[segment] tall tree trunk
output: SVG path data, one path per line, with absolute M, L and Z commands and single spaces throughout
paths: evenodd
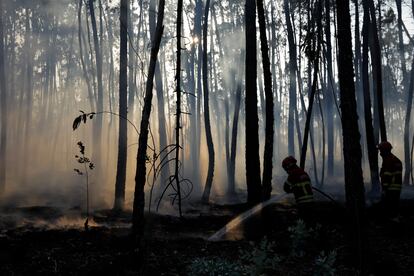
M 246 137 L 246 176 L 248 196 L 248 203 L 253 204 L 261 201 L 261 186 L 260 167 L 258 127 L 257 93 L 256 81 L 257 73 L 256 46 L 256 0 L 246 0 L 245 9 L 245 19 L 246 51 L 246 60 L 245 67 L 246 73 L 245 77 L 246 89 L 245 105 L 246 113 L 245 117 Z
M 134 27 L 132 19 L 132 8 L 134 1 L 130 1 L 128 8 L 131 10 L 128 12 L 127 25 L 127 36 L 129 45 L 128 54 L 128 109 L 131 118 L 135 118 L 135 110 L 134 106 L 136 89 L 134 80 L 135 78 L 134 66 L 135 62 L 135 56 L 136 54 L 132 46 L 134 43 Z M 149 16 L 153 15 L 153 13 L 155 18 L 155 9 L 154 12 L 149 11 Z M 150 35 L 153 36 L 151 29 L 150 31 Z M 137 40 L 139 40 L 139 36 L 137 36 Z M 156 75 L 157 77 L 157 72 Z
M 3 31 L 4 27 L 3 14 L 3 2 L 4 1 L 0 0 L 0 101 L 1 115 L 0 128 L 0 196 L 4 193 L 6 186 L 6 166 L 7 162 L 6 156 L 7 134 L 7 92 L 6 87 L 5 64 L 5 58 L 4 51 L 5 53 L 4 40 L 4 35 Z
M 404 154 L 405 160 L 404 158 L 405 163 L 404 184 L 409 186 L 410 180 L 410 176 L 412 169 L 410 154 L 410 128 L 411 112 L 413 99 L 414 85 L 414 58 L 411 67 L 410 82 L 407 93 L 407 103 L 405 120 L 404 129 Z
M 364 212 L 365 207 L 364 188 L 361 159 L 362 153 L 360 143 L 360 133 L 358 127 L 358 119 L 355 92 L 354 75 L 352 60 L 352 47 L 351 24 L 349 6 L 349 0 L 336 0 L 337 10 L 338 48 L 339 49 L 338 62 L 338 73 L 340 85 L 341 112 L 343 137 L 343 146 L 345 179 L 346 204 L 350 219 L 351 247 L 354 251 L 353 256 L 355 259 L 355 266 L 362 272 L 364 268 L 364 259 L 365 237 L 363 236 Z
M 285 16 L 288 39 L 289 49 L 289 104 L 288 127 L 288 154 L 293 156 L 295 154 L 294 137 L 294 120 L 296 105 L 296 82 L 297 60 L 296 62 L 297 54 L 296 47 L 295 43 L 292 22 L 291 24 L 289 1 L 288 0 L 284 0 L 284 12 Z
M 195 183 L 200 183 L 200 156 L 201 134 L 201 110 L 202 88 L 202 41 L 201 37 L 202 33 L 202 22 L 203 0 L 196 0 L 195 14 L 194 25 L 194 33 L 197 40 L 197 67 L 196 94 L 197 98 L 196 111 L 196 138 L 194 142 L 195 144 L 195 154 L 196 158 L 194 161 L 194 165 L 195 167 L 193 175 L 193 179 Z
M 266 35 L 266 30 L 265 13 L 263 4 L 263 0 L 257 0 L 257 4 L 259 21 L 260 35 L 262 59 L 263 66 L 264 80 L 266 103 L 265 137 L 263 178 L 263 198 L 266 200 L 270 198 L 272 187 L 273 152 L 274 128 L 274 108 L 272 84 L 272 76 L 270 68 L 269 51 L 268 43 Z
M 146 163 L 149 129 L 149 122 L 151 111 L 151 105 L 153 94 L 153 83 L 158 54 L 159 50 L 164 27 L 163 24 L 165 0 L 160 0 L 159 2 L 157 22 L 156 30 L 153 43 L 151 49 L 151 54 L 145 93 L 143 110 L 141 119 L 140 132 L 138 144 L 137 162 L 136 167 L 135 186 L 132 222 L 133 223 L 132 230 L 134 236 L 140 238 L 142 237 L 144 229 L 144 219 L 145 197 L 144 187 L 146 182 Z
M 365 8 L 364 12 L 363 35 L 362 69 L 362 78 L 364 101 L 364 110 L 365 126 L 368 155 L 371 177 L 371 191 L 374 195 L 378 195 L 380 188 L 378 169 L 378 153 L 376 147 L 374 131 L 372 123 L 371 104 L 370 93 L 368 65 L 369 61 L 368 58 L 369 36 L 369 31 L 370 21 L 369 12 Z
M 330 19 L 331 15 L 330 1 L 325 1 L 325 13 L 326 11 L 325 20 L 325 25 L 326 47 L 326 58 L 328 79 L 327 84 L 326 97 L 327 127 L 328 152 L 327 159 L 327 173 L 329 177 L 332 177 L 334 173 L 334 154 L 335 150 L 334 145 L 334 115 L 333 111 L 334 103 L 334 93 L 333 86 L 334 88 L 333 79 L 332 53 L 331 36 L 331 23 Z
M 228 191 L 227 193 L 231 196 L 235 194 L 235 167 L 236 163 L 237 143 L 238 126 L 240 109 L 241 101 L 241 97 L 242 89 L 241 80 L 242 78 L 240 73 L 238 76 L 236 87 L 235 100 L 233 119 L 232 126 L 231 144 L 230 149 L 230 157 L 228 173 Z
M 205 186 L 202 198 L 202 202 L 208 202 L 209 200 L 212 184 L 214 172 L 214 161 L 215 155 L 213 142 L 212 137 L 210 120 L 209 99 L 208 76 L 207 46 L 208 24 L 208 19 L 210 4 L 210 0 L 207 0 L 206 3 L 204 12 L 203 35 L 203 82 L 204 118 L 205 124 L 206 138 L 208 150 L 208 156 L 209 156 L 207 177 L 206 179 Z
M 160 62 L 157 62 L 157 65 L 155 69 L 155 78 L 157 101 L 158 125 L 158 131 L 160 151 L 162 151 L 167 145 L 166 121 L 165 116 L 165 111 L 164 92 L 163 85 L 162 76 L 160 68 Z M 151 0 L 150 4 L 149 23 L 149 27 L 151 35 L 151 41 L 153 41 L 155 32 L 156 24 L 156 0 Z M 160 182 L 162 183 L 161 188 L 165 184 L 170 174 L 169 166 L 168 165 L 163 168 L 161 172 L 161 177 Z M 158 158 L 162 159 L 166 155 L 162 155 Z
M 363 1 L 364 9 L 369 10 L 371 21 L 370 19 L 372 31 L 370 32 L 372 35 L 371 53 L 373 74 L 375 92 L 377 99 L 378 110 L 379 126 L 381 137 L 381 141 L 387 141 L 387 137 L 385 121 L 384 115 L 383 96 L 382 74 L 381 55 L 381 49 L 379 39 L 379 29 L 376 22 L 375 9 L 373 0 L 367 0 Z
M 97 25 L 96 20 L 94 5 L 94 0 L 88 0 L 92 27 L 93 39 L 95 51 L 95 59 L 97 74 L 97 107 L 96 105 L 97 111 L 103 111 L 103 91 L 102 70 L 102 56 L 101 49 L 98 37 Z M 102 122 L 102 116 L 97 116 L 96 121 L 95 127 L 94 131 L 96 135 L 94 138 L 95 140 L 94 142 L 96 146 L 94 152 L 95 159 L 99 160 L 101 155 L 101 150 Z
M 127 161 L 127 109 L 128 101 L 127 80 L 128 58 L 127 54 L 128 46 L 128 39 L 127 35 L 128 29 L 128 16 L 129 0 L 121 0 L 120 13 L 120 62 L 119 85 L 119 125 L 118 148 L 118 153 L 117 170 L 115 188 L 115 193 L 114 210 L 120 210 L 124 208 L 125 194 L 126 169 Z
M 403 80 L 404 88 L 406 85 L 406 72 L 407 74 L 406 66 L 405 51 L 402 28 L 403 23 L 402 18 L 402 0 L 396 0 L 397 13 L 398 17 L 397 23 L 398 31 L 398 40 L 399 38 L 398 45 L 398 49 L 400 57 Z
M 304 169 L 305 167 L 306 156 L 308 139 L 309 136 L 310 124 L 312 116 L 313 104 L 317 88 L 319 67 L 319 55 L 321 50 L 322 38 L 322 1 L 318 1 L 318 4 L 316 18 L 316 25 L 317 39 L 316 44 L 317 42 L 316 51 L 312 54 L 314 55 L 313 60 L 314 65 L 313 80 L 309 97 L 309 103 L 305 125 L 304 135 L 300 161 L 300 167 Z M 312 147 L 314 151 L 314 147 L 312 146 Z M 308 58 L 311 59 L 311 57 Z

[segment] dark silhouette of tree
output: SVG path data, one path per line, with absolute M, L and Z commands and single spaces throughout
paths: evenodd
M 151 105 L 153 94 L 153 84 L 156 64 L 164 27 L 163 25 L 165 0 L 160 0 L 158 9 L 157 24 L 153 44 L 152 42 L 150 61 L 146 86 L 143 111 L 142 113 L 139 137 L 138 144 L 137 163 L 136 167 L 135 186 L 132 222 L 132 234 L 139 238 L 142 237 L 144 226 L 144 219 L 145 197 L 144 187 L 146 182 L 146 167 L 147 153 L 149 129 L 149 121 L 151 113 Z
M 177 41 L 176 52 L 177 57 L 176 64 L 176 72 L 175 76 L 176 84 L 176 116 L 175 139 L 175 157 L 174 180 L 176 184 L 176 189 L 178 198 L 179 214 L 182 218 L 182 203 L 180 179 L 179 174 L 180 164 L 179 160 L 180 156 L 180 140 L 181 118 L 182 113 L 181 108 L 181 52 L 182 48 L 181 44 L 182 32 L 182 22 L 183 4 L 183 0 L 178 0 L 177 7 L 176 36 Z
M 246 0 L 245 9 L 245 27 L 246 47 L 245 80 L 246 90 L 245 105 L 246 113 L 245 117 L 246 150 L 246 176 L 248 196 L 248 201 L 250 204 L 260 202 L 262 197 L 261 190 L 260 164 L 259 155 L 258 121 L 256 80 L 257 74 L 256 45 L 256 0 Z
M 97 24 L 96 20 L 94 4 L 94 0 L 89 0 L 89 9 L 91 20 L 93 38 L 95 54 L 96 73 L 97 83 L 97 103 L 96 107 L 98 111 L 103 111 L 103 83 L 102 76 L 103 78 L 102 65 L 102 56 L 101 47 L 98 36 Z M 95 160 L 99 160 L 100 158 L 102 130 L 102 117 L 98 116 L 96 119 L 95 130 L 94 129 L 95 134 L 94 141 L 95 149 L 93 154 L 95 155 Z
M 272 84 L 272 76 L 270 67 L 269 50 L 266 32 L 266 21 L 263 0 L 257 0 L 257 7 L 259 20 L 260 36 L 262 58 L 264 78 L 264 86 L 266 101 L 265 140 L 263 171 L 263 199 L 269 199 L 272 191 L 273 148 L 274 140 L 274 108 Z
M 125 198 L 126 165 L 127 163 L 127 120 L 124 119 L 127 118 L 128 97 L 127 84 L 127 78 L 128 58 L 127 54 L 128 46 L 128 18 L 129 0 L 121 0 L 120 13 L 120 61 L 119 84 L 119 125 L 118 148 L 118 154 L 117 169 L 115 189 L 115 196 L 114 209 L 119 210 L 123 209 Z
M 289 104 L 288 127 L 288 154 L 293 156 L 294 154 L 295 156 L 294 137 L 295 112 L 296 108 L 296 84 L 297 72 L 298 68 L 296 58 L 297 60 L 297 55 L 296 46 L 294 38 L 293 28 L 291 20 L 291 14 L 290 5 L 288 0 L 284 0 L 284 4 L 283 7 L 285 16 L 288 40 L 289 50 Z
M 353 255 L 356 267 L 362 271 L 364 267 L 364 253 L 365 241 L 363 233 L 365 201 L 364 194 L 364 187 L 361 163 L 362 153 L 360 143 L 360 134 L 358 126 L 358 120 L 355 91 L 353 63 L 351 25 L 349 6 L 349 0 L 336 0 L 337 12 L 337 34 L 339 55 L 338 56 L 338 74 L 340 85 L 341 116 L 342 122 L 343 144 L 345 179 L 346 204 L 350 221 L 349 228 L 351 239 L 351 248 L 354 250 Z
M 166 125 L 165 112 L 164 105 L 165 107 L 164 94 L 163 83 L 162 78 L 162 74 L 160 68 L 160 63 L 161 62 L 157 61 L 157 65 L 155 70 L 155 78 L 157 101 L 158 125 L 159 146 L 160 150 L 164 149 L 167 145 L 167 138 Z M 156 25 L 156 0 L 151 0 L 150 5 L 149 20 L 149 24 L 151 36 L 151 40 L 153 42 Z M 161 176 L 160 181 L 162 184 L 161 186 L 165 185 L 166 180 L 167 181 L 170 174 L 170 166 L 165 166 L 161 171 Z M 165 155 L 163 154 L 159 157 L 162 159 Z
M 313 73 L 313 79 L 310 93 L 309 98 L 309 103 L 307 111 L 304 134 L 303 142 L 301 152 L 300 163 L 300 167 L 304 169 L 305 167 L 306 156 L 308 140 L 310 128 L 310 124 L 312 116 L 313 104 L 317 87 L 319 68 L 319 55 L 321 50 L 322 38 L 322 0 L 317 2 L 316 14 L 312 18 L 314 22 L 308 24 L 315 24 L 316 27 L 313 27 L 308 35 L 309 40 L 306 40 L 305 52 L 307 53 L 308 57 L 313 63 L 314 70 Z M 316 50 L 314 47 L 316 43 Z
M 369 78 L 369 71 L 368 66 L 369 62 L 368 58 L 369 42 L 370 17 L 368 9 L 364 9 L 364 20 L 362 34 L 363 32 L 363 40 L 362 63 L 362 79 L 364 102 L 364 112 L 365 126 L 367 146 L 369 163 L 371 176 L 372 191 L 376 195 L 379 191 L 379 182 L 378 159 L 378 153 L 376 149 L 374 130 L 372 122 L 371 103 L 370 91 Z
M 207 0 L 205 7 L 203 27 L 203 65 L 202 69 L 203 73 L 203 82 L 204 118 L 205 124 L 206 138 L 208 150 L 208 156 L 209 156 L 207 177 L 206 179 L 205 186 L 202 198 L 202 202 L 208 202 L 209 200 L 213 179 L 214 171 L 214 161 L 215 155 L 213 142 L 212 137 L 210 119 L 209 97 L 208 76 L 208 71 L 207 48 L 208 22 L 208 18 L 210 5 L 210 0 Z
M 7 134 L 7 122 L 8 118 L 7 113 L 7 95 L 6 84 L 5 67 L 4 44 L 4 34 L 3 5 L 3 1 L 0 1 L 0 106 L 1 110 L 0 133 L 0 195 L 3 194 L 6 187 L 6 156 Z

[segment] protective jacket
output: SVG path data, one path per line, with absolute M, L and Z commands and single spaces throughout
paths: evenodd
M 390 154 L 383 158 L 383 162 L 382 167 L 380 173 L 382 189 L 385 194 L 391 191 L 400 192 L 402 184 L 402 163 L 394 154 Z
M 300 204 L 302 203 L 313 202 L 313 195 L 310 178 L 306 172 L 298 167 L 293 169 L 289 174 L 288 178 L 284 185 L 284 191 L 288 193 L 293 193 L 295 197 L 296 203 Z

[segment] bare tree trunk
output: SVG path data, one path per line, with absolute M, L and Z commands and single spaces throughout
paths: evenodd
M 364 110 L 365 126 L 367 143 L 368 157 L 370 169 L 371 177 L 371 191 L 374 195 L 380 193 L 380 186 L 378 170 L 378 153 L 377 153 L 375 140 L 374 131 L 372 123 L 371 104 L 370 92 L 369 79 L 368 64 L 369 62 L 368 58 L 369 36 L 369 28 L 370 24 L 369 11 L 365 9 L 364 10 L 363 37 L 362 67 L 362 78 L 364 101 Z
M 265 13 L 263 4 L 263 0 L 258 0 L 257 3 L 259 21 L 260 33 L 261 49 L 263 66 L 264 78 L 265 93 L 266 101 L 266 118 L 265 139 L 264 156 L 263 183 L 263 199 L 266 200 L 270 198 L 272 187 L 273 152 L 274 134 L 274 108 L 272 84 L 272 74 L 270 70 L 269 49 L 266 34 L 266 30 Z
M 208 76 L 207 46 L 208 24 L 208 19 L 210 4 L 210 0 L 207 0 L 205 7 L 203 29 L 203 82 L 204 118 L 205 124 L 206 138 L 208 150 L 209 159 L 207 176 L 205 184 L 205 188 L 203 193 L 202 200 L 204 202 L 208 202 L 209 200 L 212 184 L 214 172 L 214 161 L 215 155 L 213 142 L 212 138 L 210 120 L 209 99 Z
M 231 143 L 230 150 L 230 157 L 228 173 L 228 190 L 227 192 L 229 196 L 235 195 L 235 171 L 237 147 L 237 142 L 238 126 L 240 109 L 241 101 L 241 92 L 242 94 L 241 80 L 242 78 L 240 73 L 236 80 L 237 84 L 236 85 L 235 102 L 233 118 L 232 127 Z
M 179 175 L 180 141 L 181 117 L 181 64 L 181 50 L 182 24 L 183 0 L 178 0 L 177 7 L 176 35 L 177 39 L 177 43 L 176 52 L 177 56 L 176 63 L 176 92 L 177 96 L 176 107 L 176 121 L 175 136 L 176 140 L 175 151 L 176 155 L 175 158 L 175 162 L 174 179 L 176 183 L 177 194 L 178 198 L 179 212 L 180 217 L 182 217 L 181 200 L 181 191 Z
M 337 12 L 338 45 L 339 49 L 338 62 L 338 72 L 340 84 L 340 92 L 342 117 L 343 145 L 345 177 L 346 204 L 350 219 L 349 230 L 351 234 L 351 247 L 353 250 L 352 255 L 355 259 L 355 265 L 362 273 L 364 269 L 365 243 L 363 232 L 365 201 L 361 159 L 362 153 L 360 143 L 360 133 L 358 127 L 358 119 L 355 92 L 354 78 L 354 73 L 352 61 L 352 47 L 351 24 L 349 8 L 349 0 L 336 0 Z
M 4 51 L 5 53 L 4 42 L 4 35 L 3 31 L 4 27 L 3 14 L 3 2 L 4 1 L 0 0 L 0 106 L 1 110 L 0 133 L 0 196 L 4 193 L 6 186 L 6 167 L 7 161 L 6 156 L 7 134 L 7 92 L 6 87 L 5 64 L 5 58 Z
M 262 196 L 261 187 L 260 167 L 259 146 L 258 129 L 259 131 L 258 122 L 257 97 L 256 79 L 257 75 L 256 44 L 256 0 L 246 0 L 245 9 L 245 17 L 246 53 L 246 60 L 245 67 L 246 73 L 245 77 L 246 89 L 245 105 L 246 113 L 245 119 L 246 119 L 245 127 L 246 139 L 246 176 L 248 195 L 248 203 L 253 204 L 261 201 Z
M 127 165 L 127 112 L 128 101 L 127 80 L 128 58 L 127 54 L 128 46 L 128 39 L 127 35 L 128 29 L 129 0 L 121 0 L 120 13 L 120 62 L 119 85 L 119 125 L 118 148 L 118 153 L 117 170 L 115 188 L 115 193 L 114 210 L 122 210 L 124 206 L 125 198 L 126 165 Z
M 167 145 L 166 121 L 165 116 L 165 109 L 164 94 L 161 70 L 160 69 L 160 62 L 157 62 L 157 65 L 155 69 L 155 78 L 157 98 L 158 128 L 159 141 L 160 151 L 162 151 Z M 156 24 L 155 20 L 156 20 L 156 0 L 151 0 L 150 4 L 149 23 L 150 30 L 151 36 L 151 41 L 153 41 L 155 32 Z M 167 180 L 170 173 L 170 166 L 166 165 L 161 172 L 161 177 L 160 181 L 162 185 L 163 186 Z M 165 155 L 160 155 L 161 160 Z
M 95 59 L 97 74 L 97 107 L 96 105 L 97 111 L 103 111 L 103 91 L 102 70 L 102 56 L 101 49 L 98 37 L 97 25 L 96 20 L 94 5 L 94 0 L 88 0 L 91 19 L 93 37 L 95 52 Z M 101 150 L 102 122 L 102 116 L 96 116 L 96 122 L 94 131 L 96 135 L 94 138 L 95 140 L 94 142 L 96 146 L 94 152 L 94 158 L 99 160 L 101 155 Z
M 405 160 L 404 158 L 405 163 L 404 184 L 409 186 L 410 180 L 410 176 L 412 169 L 410 154 L 410 128 L 411 112 L 413 99 L 414 85 L 414 58 L 411 67 L 410 82 L 407 93 L 407 103 L 405 120 L 404 129 L 404 152 Z
M 328 151 L 327 160 L 327 173 L 329 177 L 332 177 L 334 173 L 334 154 L 335 150 L 334 145 L 334 115 L 333 110 L 334 102 L 333 77 L 332 54 L 330 18 L 331 17 L 330 10 L 330 1 L 325 1 L 325 8 L 326 14 L 325 21 L 326 51 L 326 58 L 328 79 L 327 84 L 326 96 L 327 128 Z
M 153 83 L 158 54 L 159 50 L 164 27 L 163 24 L 165 0 L 160 0 L 159 2 L 157 22 L 156 30 L 153 43 L 151 49 L 151 54 L 147 80 L 145 93 L 144 104 L 140 128 L 140 135 L 139 135 L 136 171 L 135 182 L 135 186 L 132 221 L 133 225 L 132 228 L 132 232 L 135 237 L 141 238 L 144 230 L 144 219 L 145 197 L 144 187 L 146 182 L 146 162 L 148 141 L 149 129 L 149 120 L 151 112 L 151 105 L 153 94 Z
M 398 37 L 399 41 L 398 42 L 398 49 L 400 57 L 402 74 L 403 74 L 403 80 L 404 88 L 406 85 L 406 77 L 407 71 L 406 67 L 405 50 L 402 29 L 403 22 L 402 19 L 402 0 L 396 0 L 397 13 L 398 17 L 397 23 L 398 31 Z
M 290 80 L 289 89 L 289 104 L 288 127 L 288 154 L 293 156 L 295 154 L 294 137 L 294 120 L 296 105 L 296 78 L 297 64 L 296 60 L 297 56 L 296 50 L 296 46 L 294 41 L 293 28 L 290 17 L 290 9 L 288 0 L 284 0 L 284 12 L 285 16 L 288 39 L 289 49 L 289 82 Z
M 304 169 L 305 167 L 306 156 L 308 139 L 309 136 L 310 124 L 312 116 L 313 104 L 317 87 L 319 67 L 319 55 L 321 50 L 322 38 L 322 4 L 319 0 L 318 3 L 316 18 L 316 23 L 317 41 L 316 52 L 314 52 L 314 58 L 313 62 L 314 64 L 313 81 L 311 89 L 311 92 L 309 96 L 309 103 L 306 120 L 304 134 L 303 143 L 301 153 L 300 163 L 300 167 Z
M 384 115 L 383 96 L 382 74 L 381 55 L 381 51 L 379 39 L 379 30 L 376 22 L 375 9 L 373 0 L 367 0 L 363 1 L 364 9 L 369 10 L 370 14 L 372 31 L 370 32 L 373 36 L 372 43 L 370 46 L 371 52 L 372 64 L 375 93 L 377 98 L 379 124 L 379 126 L 381 137 L 381 141 L 387 141 L 387 137 L 385 121 Z

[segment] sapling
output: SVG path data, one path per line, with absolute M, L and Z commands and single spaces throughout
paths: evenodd
M 78 163 L 83 164 L 83 169 L 79 169 L 75 168 L 74 171 L 79 175 L 85 175 L 86 181 L 86 219 L 84 225 L 85 231 L 88 231 L 89 213 L 89 171 L 94 169 L 95 165 L 91 161 L 85 154 L 85 147 L 84 145 L 80 140 L 77 144 L 79 148 L 80 155 L 75 155 L 75 157 Z

